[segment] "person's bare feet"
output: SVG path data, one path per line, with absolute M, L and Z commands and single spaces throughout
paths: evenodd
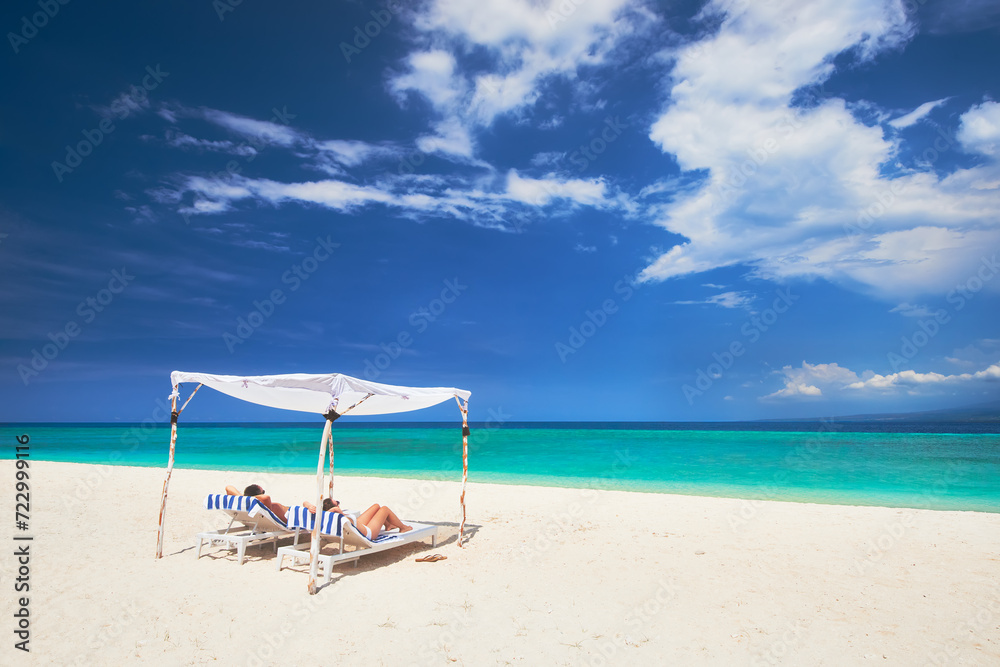
M 403 524 L 399 529 L 399 533 L 403 533 L 413 530 L 412 526 L 407 525 Z

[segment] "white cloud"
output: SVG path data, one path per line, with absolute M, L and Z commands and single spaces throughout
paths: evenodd
M 329 140 L 316 143 L 315 147 L 322 153 L 326 153 L 333 157 L 336 161 L 345 166 L 350 167 L 358 166 L 367 160 L 375 156 L 390 156 L 398 154 L 398 149 L 387 145 L 378 145 L 356 140 Z
M 922 104 L 912 111 L 902 116 L 888 122 L 889 125 L 898 129 L 903 129 L 911 126 L 915 124 L 925 117 L 935 108 L 946 102 L 950 98 L 943 98 L 938 100 Z
M 786 365 L 778 373 L 783 376 L 785 386 L 781 389 L 763 397 L 762 400 L 801 397 L 819 397 L 823 395 L 822 387 L 832 387 L 841 388 L 847 383 L 857 381 L 858 377 L 855 373 L 834 363 L 813 365 L 803 361 L 801 367 L 797 368 Z
M 488 189 L 461 184 L 444 178 L 425 175 L 418 178 L 386 176 L 373 184 L 357 184 L 338 179 L 290 183 L 234 176 L 227 178 L 188 177 L 168 198 L 163 192 L 156 195 L 165 201 L 178 202 L 188 193 L 194 193 L 195 204 L 178 209 L 185 214 L 212 214 L 230 211 L 234 202 L 253 199 L 276 205 L 289 203 L 314 204 L 344 212 L 368 205 L 383 205 L 400 209 L 404 215 L 415 217 L 430 215 L 449 216 L 482 226 L 510 231 L 518 229 L 527 217 L 544 215 L 540 208 L 558 203 L 570 208 L 587 207 L 628 211 L 631 203 L 620 195 L 611 198 L 605 197 L 607 188 L 601 179 L 584 180 L 549 177 L 542 179 L 523 178 L 512 170 L 505 181 L 495 183 Z
M 866 393 L 879 395 L 903 392 L 912 395 L 932 392 L 942 387 L 959 388 L 963 387 L 973 389 L 978 385 L 1000 381 L 1000 364 L 994 363 L 977 372 L 947 375 L 935 372 L 921 372 L 906 370 L 883 376 L 868 369 L 860 375 L 835 363 L 825 364 L 810 364 L 804 361 L 801 367 L 784 366 L 779 372 L 784 382 L 784 387 L 761 398 L 764 400 L 803 397 L 825 397 L 856 398 Z
M 263 121 L 239 115 L 229 112 L 206 108 L 201 110 L 202 117 L 206 120 L 243 136 L 253 138 L 272 144 L 289 147 L 301 141 L 303 137 L 289 126 L 269 121 Z
M 785 387 L 778 391 L 761 398 L 764 400 L 782 398 L 805 397 L 817 397 L 822 396 L 822 392 L 818 387 L 802 383 L 787 382 Z
M 411 91 L 421 94 L 434 106 L 440 108 L 448 108 L 457 103 L 465 92 L 466 84 L 461 78 L 455 77 L 456 62 L 453 55 L 441 49 L 411 53 L 407 58 L 408 72 L 397 76 L 390 81 L 390 88 L 401 100 L 405 99 L 405 94 Z
M 1000 103 L 989 101 L 972 108 L 962 115 L 957 137 L 964 148 L 970 152 L 994 156 L 1000 155 Z
M 895 0 L 837 0 L 754 3 L 718 1 L 710 4 L 706 14 L 724 16 L 716 33 L 676 51 L 669 104 L 650 128 L 650 138 L 664 151 L 673 155 L 685 173 L 705 175 L 697 188 L 679 191 L 660 208 L 659 225 L 687 239 L 655 260 L 641 275 L 642 280 L 662 280 L 727 266 L 748 265 L 756 277 L 768 279 L 821 278 L 888 299 L 900 300 L 946 292 L 976 267 L 984 249 L 1000 246 L 1000 232 L 995 213 L 1000 207 L 1000 169 L 994 162 L 940 176 L 928 166 L 885 176 L 884 167 L 892 164 L 902 141 L 854 117 L 854 107 L 835 97 L 807 108 L 793 106 L 794 91 L 826 80 L 834 71 L 834 57 L 847 52 L 862 60 L 905 43 L 911 33 L 902 4 Z M 924 159 L 930 163 L 954 147 L 942 136 Z M 982 151 L 990 130 L 981 130 L 968 140 Z M 964 117 L 970 126 L 976 115 Z
M 635 10 L 625 17 L 630 0 L 588 0 L 576 3 L 565 0 L 484 0 L 472 4 L 463 0 L 431 0 L 415 16 L 414 25 L 423 44 L 405 58 L 403 69 L 389 80 L 389 88 L 403 103 L 410 92 L 423 96 L 438 113 L 434 133 L 424 139 L 433 142 L 434 151 L 470 158 L 475 144 L 474 129 L 490 126 L 499 115 L 522 112 L 537 101 L 548 79 L 556 76 L 576 81 L 579 68 L 603 63 L 620 38 L 634 35 L 639 25 L 648 23 L 647 15 Z M 476 52 L 475 64 L 466 56 Z M 548 124 L 560 121 L 549 116 Z
M 588 253 L 593 253 L 597 251 L 596 246 L 586 246 L 578 242 L 573 249 L 577 252 Z
M 692 305 L 703 304 L 716 305 L 726 308 L 749 308 L 756 297 L 742 292 L 730 291 L 711 296 L 703 300 L 689 300 L 672 302 L 676 305 Z M 708 286 L 719 288 L 719 286 L 709 284 Z
M 167 144 L 176 148 L 199 150 L 228 153 L 244 157 L 256 156 L 257 152 L 253 147 L 246 144 L 237 144 L 228 140 L 210 140 L 200 139 L 181 132 L 168 132 L 166 136 Z
M 506 195 L 513 200 L 536 206 L 544 206 L 556 199 L 563 199 L 575 204 L 600 207 L 610 204 L 605 197 L 607 188 L 602 179 L 561 179 L 553 175 L 540 179 L 521 177 L 515 169 L 508 172 Z
M 473 156 L 474 148 L 471 136 L 468 128 L 454 118 L 449 118 L 434 124 L 435 134 L 419 136 L 416 143 L 419 150 L 426 153 L 440 153 L 467 159 Z
M 535 166 L 546 167 L 546 166 L 550 167 L 558 164 L 564 160 L 566 156 L 566 152 L 552 151 L 536 153 L 531 159 L 531 164 Z
M 933 372 L 927 373 L 922 373 L 911 370 L 906 370 L 888 375 L 873 374 L 865 379 L 849 384 L 847 388 L 858 390 L 872 389 L 881 390 L 890 390 L 900 388 L 913 389 L 922 385 L 952 385 L 986 381 L 992 382 L 1000 380 L 1000 364 L 993 364 L 983 370 L 972 373 L 945 375 Z
M 929 310 L 931 309 L 924 305 L 917 305 L 904 302 L 892 308 L 889 312 L 898 313 L 905 317 L 917 317 L 921 318 L 926 317 L 932 317 L 935 315 L 935 311 Z

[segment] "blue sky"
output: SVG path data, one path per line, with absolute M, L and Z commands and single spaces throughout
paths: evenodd
M 731 420 L 920 410 L 996 401 L 1000 387 L 1000 167 L 999 12 L 992 2 L 876 2 L 870 0 L 674 3 L 609 0 L 258 4 L 125 2 L 100 12 L 83 4 L 7 3 L 0 21 L 6 34 L 0 126 L 1 421 L 142 421 L 154 413 L 174 369 L 232 374 L 335 371 L 394 384 L 470 388 L 473 420 Z M 247 405 L 202 392 L 184 415 L 191 420 L 302 420 L 306 416 Z M 443 406 L 407 418 L 452 419 L 454 407 Z

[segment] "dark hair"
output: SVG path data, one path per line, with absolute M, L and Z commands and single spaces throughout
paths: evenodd
M 325 498 L 323 502 L 323 511 L 328 511 L 338 504 L 338 501 L 329 498 Z
M 264 494 L 264 489 L 257 484 L 248 485 L 244 491 L 244 496 L 255 496 Z

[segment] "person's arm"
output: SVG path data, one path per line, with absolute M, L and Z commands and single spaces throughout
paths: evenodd
M 230 485 L 227 485 L 225 490 L 227 495 L 242 495 L 236 488 Z

